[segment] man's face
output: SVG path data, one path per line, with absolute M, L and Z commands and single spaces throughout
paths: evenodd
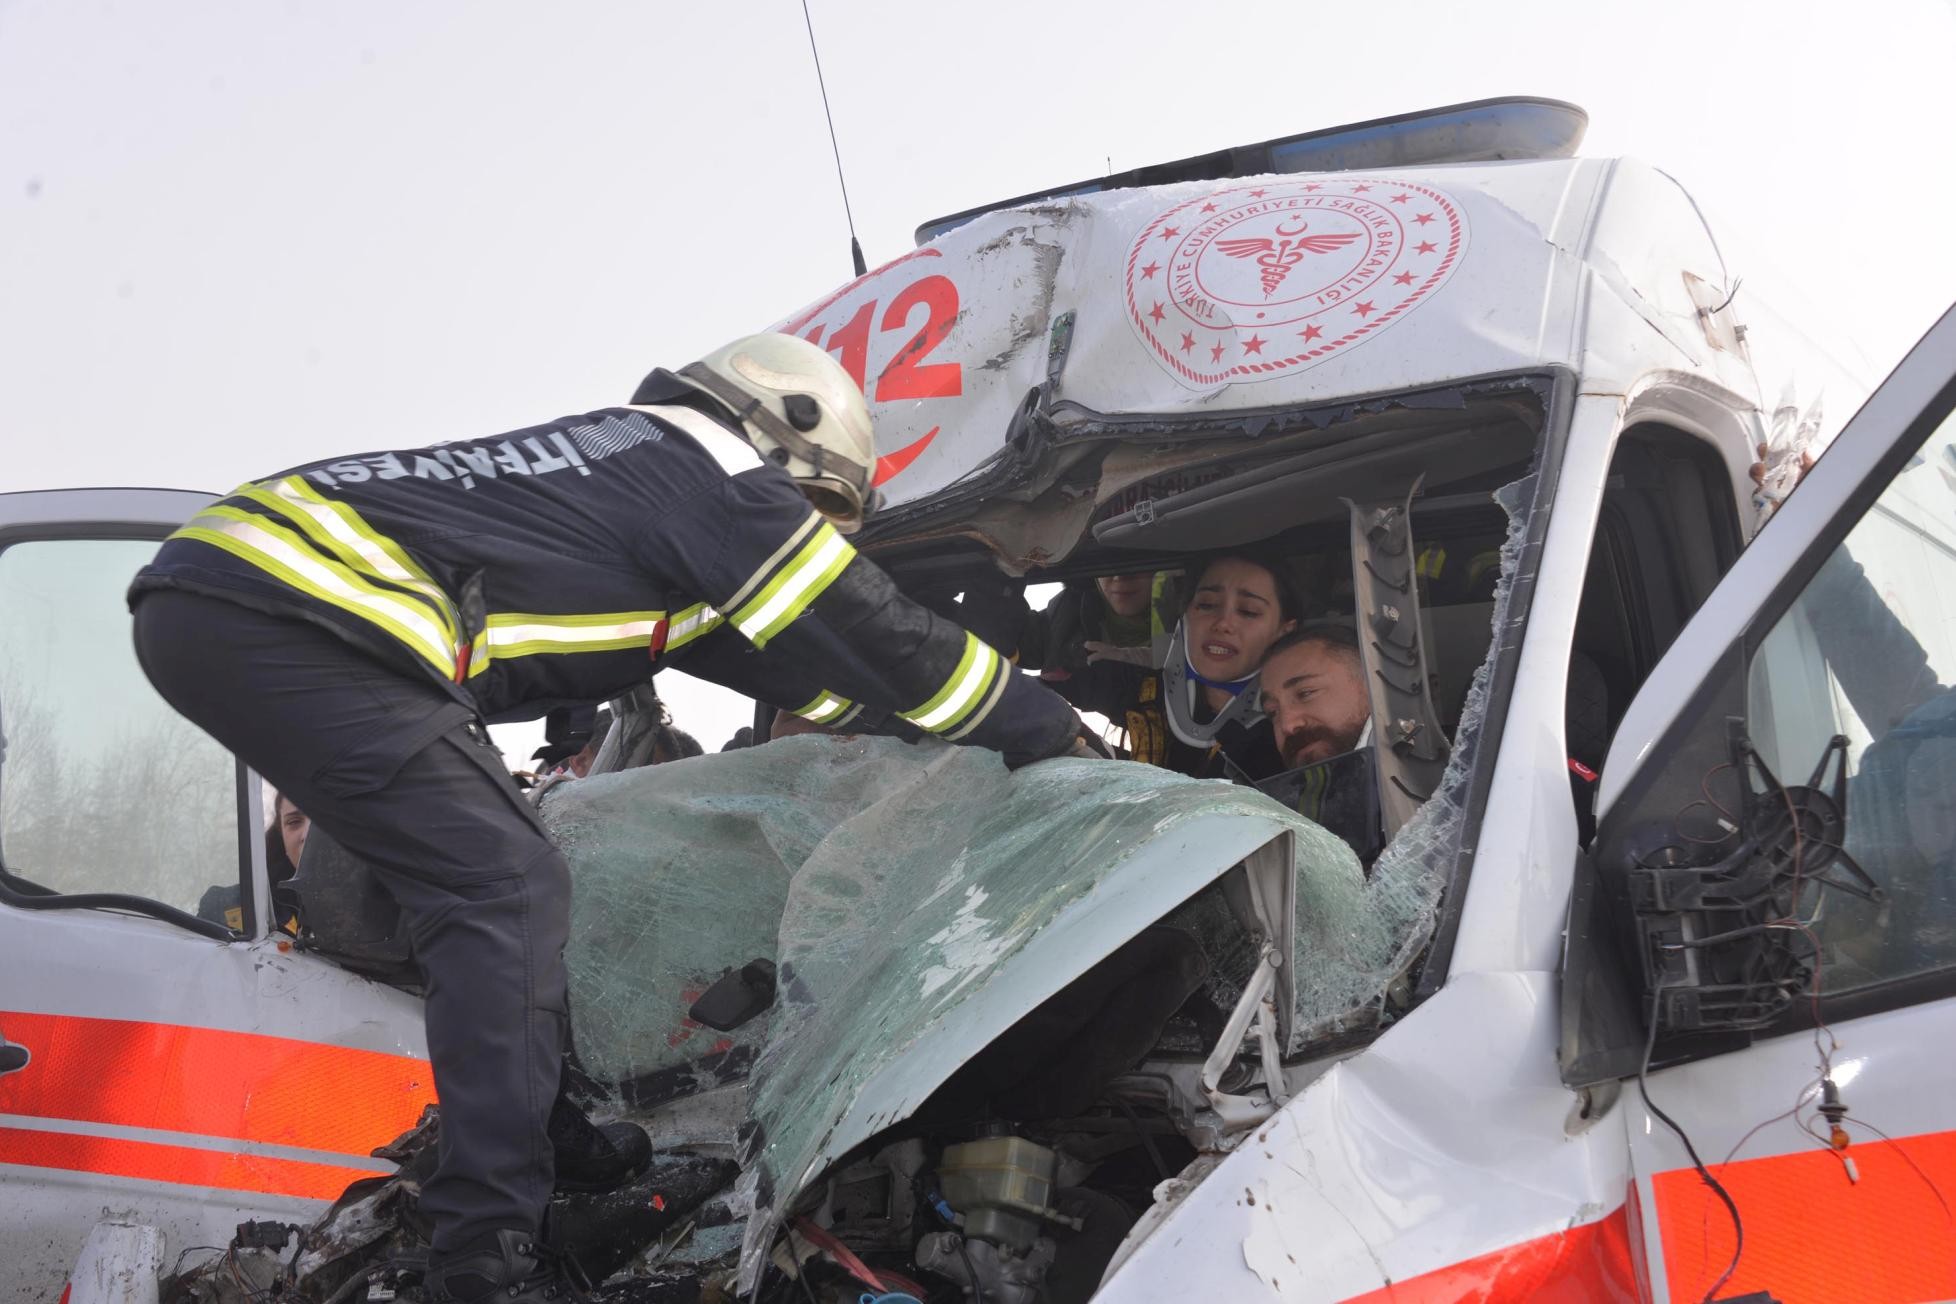
M 278 799 L 276 808 L 281 838 L 289 861 L 295 867 L 299 864 L 310 829 L 310 818 L 282 796 Z
M 1125 618 L 1137 618 L 1146 612 L 1152 599 L 1153 573 L 1142 573 L 1100 577 L 1096 582 L 1103 599 L 1114 613 Z
M 1355 651 L 1316 641 L 1309 641 L 1278 651 L 1263 664 L 1261 675 L 1261 707 L 1270 718 L 1276 741 L 1286 766 L 1293 769 L 1351 751 L 1357 746 L 1370 712 L 1370 705 Z

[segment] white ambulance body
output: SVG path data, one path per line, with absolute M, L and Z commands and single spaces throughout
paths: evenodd
M 1694 1300 L 1764 1291 L 1783 1301 L 1956 1297 L 1956 821 L 1931 698 L 1900 718 L 1863 719 L 1832 628 L 1802 597 L 1844 545 L 1945 686 L 1956 671 L 1956 316 L 1946 317 L 1865 405 L 1854 377 L 1769 312 L 1675 182 L 1631 160 L 1540 158 L 1235 176 L 1042 199 L 971 218 L 779 324 L 834 349 L 865 383 L 877 417 L 887 512 L 864 546 L 907 584 L 937 571 L 1046 580 L 1168 564 L 1176 556 L 1297 531 L 1350 531 L 1355 572 L 1372 560 L 1346 506 L 1412 501 L 1411 538 L 1493 518 L 1499 589 L 1424 603 L 1415 645 L 1456 747 L 1434 815 L 1392 796 L 1448 760 L 1378 748 L 1386 858 L 1424 863 L 1436 891 L 1407 966 L 1382 975 L 1367 1008 L 1298 1032 L 1280 1075 L 1142 1215 L 1104 1278 L 1097 1300 Z M 161 490 L 78 490 L 0 496 L 0 1034 L 0 1301 L 52 1299 L 98 1222 L 158 1228 L 157 1273 L 251 1217 L 304 1221 L 352 1179 L 388 1168 L 367 1156 L 433 1099 L 417 1000 L 295 947 L 270 919 L 258 783 L 154 699 L 130 653 L 121 590 L 150 547 L 206 498 Z M 1836 733 L 1857 795 L 1872 784 L 1860 760 L 1919 736 L 1899 802 L 1901 843 L 1846 836 L 1885 903 L 1841 889 L 1840 826 L 1805 784 Z M 1608 747 L 1595 783 L 1572 778 L 1569 695 L 1577 676 L 1605 685 Z M 1749 469 L 1765 442 L 1777 477 L 1797 445 L 1828 453 L 1764 526 Z M 1903 653 L 1871 632 L 1851 642 L 1863 677 L 1901 676 Z M 1733 1273 L 1733 1219 L 1656 1109 L 1677 1123 L 1736 1206 L 1745 1248 Z M 212 921 L 210 888 L 235 882 L 236 926 Z M 1817 1108 L 1838 1095 L 1844 1149 Z M 1727 859 L 1734 872 L 1703 891 L 1704 866 Z M 870 1140 L 843 1127 L 829 1161 Z

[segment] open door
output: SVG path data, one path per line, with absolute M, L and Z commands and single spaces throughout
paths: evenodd
M 125 590 L 165 534 L 209 500 L 207 495 L 159 490 L 109 489 L 0 494 L 0 1266 L 0 1301 L 55 1299 L 97 1221 L 136 1224 L 146 1245 L 161 1233 L 164 1266 L 189 1247 L 226 1244 L 245 1219 L 307 1221 L 349 1182 L 390 1168 L 368 1153 L 412 1124 L 432 1094 L 417 999 L 371 983 L 301 951 L 272 924 L 258 778 L 156 696 L 134 658 Z
M 1956 1297 L 1956 887 L 1956 309 L 1927 335 L 1850 424 L 1726 576 L 1654 670 L 1620 726 L 1602 772 L 1597 840 L 1574 890 L 1564 968 L 1562 1075 L 1572 1086 L 1597 1088 L 1626 1079 L 1626 1125 L 1654 1297 L 1896 1300 Z

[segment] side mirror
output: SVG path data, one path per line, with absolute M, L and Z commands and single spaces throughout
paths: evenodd
M 772 1005 L 776 994 L 776 968 L 773 962 L 764 958 L 757 958 L 739 969 L 729 971 L 704 992 L 689 1009 L 690 1018 L 718 1031 L 731 1031 L 750 1021 Z

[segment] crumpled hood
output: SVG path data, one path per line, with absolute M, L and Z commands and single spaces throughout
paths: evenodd
M 753 1054 L 744 1167 L 756 1201 L 743 1252 L 743 1280 L 750 1281 L 790 1199 L 833 1161 L 911 1113 L 958 1068 L 1027 1013 L 1255 851 L 1288 840 L 1296 869 L 1294 959 L 1310 955 L 1309 971 L 1345 951 L 1363 908 L 1363 873 L 1343 842 L 1252 790 L 1133 764 L 1059 759 L 1009 773 L 992 753 L 928 742 L 800 736 L 757 748 L 564 784 L 545 804 L 546 816 L 568 852 L 576 881 L 570 961 L 579 1059 L 598 1077 L 614 1082 L 691 1072 L 703 1057 Z M 761 955 L 778 961 L 781 991 L 771 1012 L 727 1036 L 684 1025 L 686 1005 L 724 971 Z

